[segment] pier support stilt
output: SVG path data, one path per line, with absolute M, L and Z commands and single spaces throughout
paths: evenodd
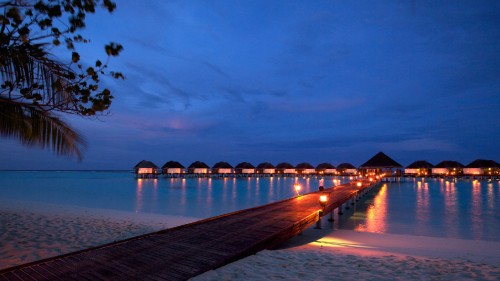
M 328 220 L 329 222 L 333 222 L 334 220 L 334 212 L 332 212 L 334 211 L 330 212 L 330 216 Z
M 338 208 L 338 215 L 343 215 L 342 209 L 342 205 L 341 204 Z
M 316 223 L 316 227 L 315 225 L 314 229 L 322 229 L 322 221 L 323 211 L 319 211 L 319 218 L 317 222 Z

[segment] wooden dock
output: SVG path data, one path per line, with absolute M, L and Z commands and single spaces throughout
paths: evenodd
M 364 181 L 362 182 L 353 182 L 262 206 L 244 210 L 141 236 L 35 262 L 0 270 L 0 280 L 186 280 L 190 278 L 266 249 L 270 249 L 297 235 L 336 208 L 353 203 L 360 196 L 381 183 Z M 319 203 L 320 194 L 329 194 L 329 201 L 323 210 Z

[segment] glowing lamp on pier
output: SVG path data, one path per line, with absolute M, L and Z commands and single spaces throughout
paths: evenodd
M 294 188 L 297 194 L 297 196 L 300 196 L 300 193 L 299 193 L 301 189 L 301 185 L 297 184 L 296 185 L 295 183 Z
M 356 186 L 357 185 L 359 187 L 363 186 L 362 185 L 362 183 L 361 182 L 357 182 Z
M 325 208 L 326 205 L 328 201 L 328 195 L 324 194 L 321 194 L 319 197 L 319 203 L 323 209 L 324 208 Z

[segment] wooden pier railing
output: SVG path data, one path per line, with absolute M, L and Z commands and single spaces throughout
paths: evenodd
M 381 183 L 364 181 L 359 183 L 353 182 L 262 206 L 235 212 L 177 227 L 120 241 L 97 247 L 0 270 L 0 280 L 185 280 L 209 270 L 214 269 L 265 249 L 270 249 L 298 234 L 319 220 L 323 216 L 345 204 L 349 204 L 360 196 Z M 326 193 L 330 198 L 323 209 L 319 203 L 319 196 Z

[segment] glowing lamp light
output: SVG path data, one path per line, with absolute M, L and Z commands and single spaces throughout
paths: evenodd
M 295 184 L 294 187 L 295 190 L 297 194 L 297 196 L 300 196 L 300 193 L 299 193 L 301 189 L 301 186 L 299 184 Z
M 362 186 L 362 183 L 361 182 L 357 182 L 357 186 L 360 187 Z
M 328 195 L 324 194 L 322 194 L 321 196 L 320 194 L 319 201 L 319 202 L 322 208 L 325 208 L 326 204 L 328 200 Z

